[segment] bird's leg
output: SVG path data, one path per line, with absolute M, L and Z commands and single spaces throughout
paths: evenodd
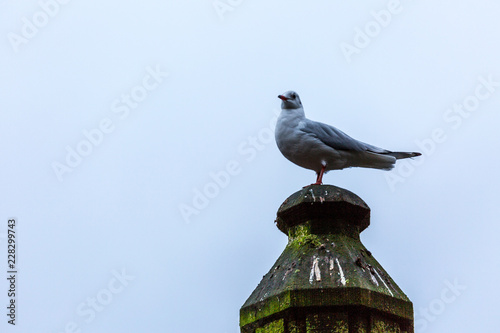
M 321 185 L 322 183 L 322 178 L 326 168 L 326 165 L 323 165 L 319 173 L 317 173 L 317 178 L 316 183 L 313 184 L 315 185 Z
M 317 174 L 316 172 L 317 176 L 316 183 L 312 184 L 315 185 L 321 185 L 321 183 L 319 179 L 320 177 L 320 173 L 317 172 Z

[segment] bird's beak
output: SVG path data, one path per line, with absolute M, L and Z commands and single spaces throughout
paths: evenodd
M 282 95 L 278 95 L 278 99 L 279 98 L 284 101 L 287 101 L 289 99 L 287 98 L 286 97 Z

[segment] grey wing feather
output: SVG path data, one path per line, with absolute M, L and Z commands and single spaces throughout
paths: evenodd
M 390 151 L 367 144 L 352 138 L 343 132 L 332 126 L 323 123 L 307 120 L 304 125 L 300 129 L 304 132 L 315 137 L 331 148 L 338 150 L 364 151 L 368 151 L 381 154 L 385 154 L 390 153 Z

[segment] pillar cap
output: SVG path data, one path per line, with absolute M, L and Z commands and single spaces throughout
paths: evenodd
M 364 230 L 370 225 L 370 209 L 366 203 L 359 197 L 355 194 L 345 189 L 331 185 L 310 185 L 295 193 L 288 197 L 281 205 L 277 213 L 276 223 L 279 230 L 288 235 L 289 229 L 309 221 L 313 221 L 316 226 L 323 229 L 340 225 L 345 226 L 351 226 L 356 228 L 359 233 Z

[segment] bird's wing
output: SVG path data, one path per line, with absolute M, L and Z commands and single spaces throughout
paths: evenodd
M 360 152 L 365 151 L 382 154 L 388 154 L 390 151 L 355 140 L 343 132 L 332 126 L 323 123 L 312 121 L 307 119 L 299 127 L 301 131 L 318 139 L 326 145 L 337 150 L 360 151 Z

